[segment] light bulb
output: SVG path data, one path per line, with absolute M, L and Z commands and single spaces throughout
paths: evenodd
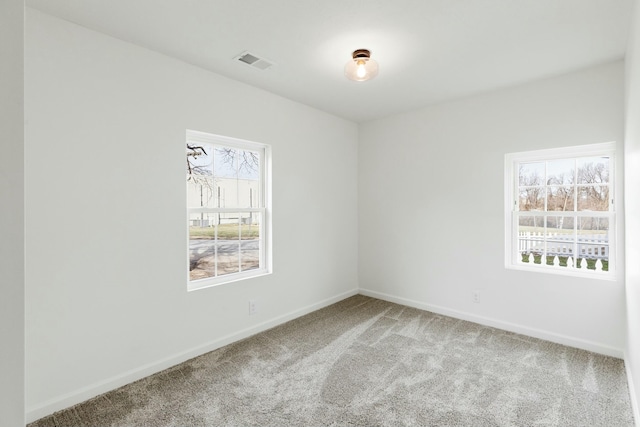
M 367 73 L 366 66 L 366 62 L 361 60 L 362 61 L 357 61 L 357 71 L 356 73 L 357 77 L 361 79 L 365 77 Z

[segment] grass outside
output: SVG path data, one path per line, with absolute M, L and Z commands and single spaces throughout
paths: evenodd
M 587 269 L 594 270 L 596 269 L 595 265 L 597 261 L 596 259 L 586 259 L 587 263 Z M 567 261 L 569 257 L 558 256 L 560 267 L 567 267 Z M 534 259 L 533 264 L 541 264 L 542 258 L 542 254 L 533 254 Z M 553 266 L 554 256 L 546 256 L 546 265 Z M 608 271 L 608 260 L 602 260 L 603 271 Z M 528 263 L 528 254 L 521 254 L 522 258 L 522 262 Z M 574 265 L 578 264 L 582 258 L 578 258 Z
M 250 225 L 244 224 L 240 226 L 237 224 L 221 224 L 209 227 L 189 226 L 189 233 L 190 239 L 202 239 L 213 240 L 215 237 L 217 228 L 218 240 L 237 240 L 240 235 L 242 240 L 252 240 L 260 238 L 260 225 Z

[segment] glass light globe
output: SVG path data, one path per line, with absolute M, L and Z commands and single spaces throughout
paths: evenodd
M 374 60 L 370 58 L 370 52 L 365 49 L 360 49 L 353 52 L 352 59 L 345 66 L 344 72 L 346 77 L 351 80 L 360 82 L 369 80 L 375 77 L 378 73 L 378 63 Z

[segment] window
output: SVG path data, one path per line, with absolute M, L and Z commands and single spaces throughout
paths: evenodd
M 269 178 L 270 150 L 267 145 L 193 131 L 187 131 L 186 146 L 186 168 L 188 231 L 189 290 L 266 274 L 270 272 L 270 241 Z
M 615 142 L 509 154 L 505 157 L 505 177 L 506 267 L 510 268 L 614 279 L 613 271 L 615 266 L 615 222 L 614 187 Z

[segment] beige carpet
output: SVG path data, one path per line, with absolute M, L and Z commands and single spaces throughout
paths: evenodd
M 374 426 L 379 425 L 470 426 L 634 426 L 623 361 L 564 346 L 362 296 L 356 296 L 240 342 L 230 345 L 30 424 L 34 427 L 55 426 L 290 426 Z

